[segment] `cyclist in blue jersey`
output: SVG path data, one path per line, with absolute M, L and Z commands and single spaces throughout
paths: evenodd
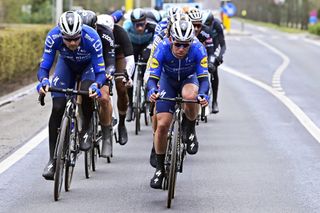
M 163 33 L 162 32 L 166 29 L 167 29 L 168 25 L 169 25 L 170 19 L 172 19 L 174 15 L 181 12 L 181 10 L 179 8 L 175 7 L 171 7 L 168 11 L 167 18 L 159 22 L 156 26 L 155 30 L 154 39 L 159 35 Z
M 80 150 L 89 150 L 91 147 L 91 142 L 88 138 L 87 132 L 92 114 L 93 106 L 93 102 L 91 98 L 101 97 L 101 93 L 100 89 L 106 82 L 106 75 L 102 49 L 102 43 L 96 31 L 87 25 L 83 25 L 80 15 L 73 11 L 67 11 L 61 15 L 58 26 L 54 27 L 48 34 L 45 41 L 44 51 L 38 72 L 38 77 L 39 83 L 37 87 L 39 93 L 45 94 L 48 90 L 50 83 L 53 87 L 64 88 L 70 88 L 74 87 L 75 82 L 78 77 L 81 82 L 80 90 L 89 90 L 89 97 L 82 96 L 82 108 L 84 120 L 80 137 Z M 50 154 L 49 161 L 43 172 L 43 177 L 49 180 L 53 180 L 55 169 L 55 162 L 53 158 L 58 131 L 64 111 L 66 103 L 66 98 L 64 94 L 52 92 L 52 98 L 53 104 L 49 124 L 49 152 Z M 53 64 L 57 50 L 59 55 L 53 76 L 52 84 L 49 80 L 49 72 Z
M 148 97 L 151 102 L 155 102 L 158 96 L 172 98 L 180 94 L 185 99 L 198 99 L 201 105 L 206 106 L 208 103 L 208 94 L 209 84 L 208 79 L 207 56 L 206 51 L 202 44 L 195 38 L 192 22 L 181 20 L 173 23 L 170 32 L 170 37 L 165 39 L 157 46 L 150 67 L 150 76 L 148 80 Z M 175 103 L 166 101 L 157 101 L 156 106 L 157 128 L 155 134 L 155 148 L 157 161 L 156 170 L 153 177 L 150 182 L 151 188 L 161 189 L 164 175 L 164 161 L 167 142 L 167 135 L 173 116 Z M 190 154 L 196 154 L 198 150 L 198 143 L 195 131 L 195 121 L 200 107 L 196 104 L 184 104 L 184 111 L 182 125 L 183 140 L 187 145 L 187 152 Z
M 155 24 L 147 21 L 147 16 L 145 11 L 139 8 L 133 10 L 130 16 L 131 21 L 127 21 L 123 24 L 123 28 L 127 31 L 133 47 L 135 62 L 137 62 L 140 55 L 141 61 L 147 63 L 150 53 L 151 49 L 151 45 L 153 38 L 155 30 Z M 132 104 L 133 92 L 133 88 L 128 89 L 129 103 L 126 121 L 132 121 Z M 144 75 L 145 68 L 146 67 L 142 68 Z

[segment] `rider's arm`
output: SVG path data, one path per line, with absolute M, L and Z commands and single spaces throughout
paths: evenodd
M 112 31 L 105 27 L 101 25 L 97 25 L 97 30 L 101 39 L 103 47 L 103 56 L 105 63 L 106 70 L 106 74 L 113 74 L 115 71 L 115 52 L 114 37 Z
M 114 30 L 114 35 L 117 39 L 117 42 L 122 50 L 124 54 L 126 63 L 126 69 L 129 76 L 130 77 L 132 77 L 132 73 L 133 75 L 135 65 L 133 48 L 132 44 L 127 33 L 121 26 L 117 25 L 115 25 Z
M 221 59 L 226 50 L 226 45 L 224 35 L 223 27 L 220 21 L 215 19 L 214 22 L 214 26 L 217 32 L 217 38 L 214 39 L 216 39 L 218 44 L 220 47 L 219 57 L 221 57 Z M 215 46 L 217 46 L 216 44 Z
M 103 60 L 102 44 L 100 39 L 97 33 L 95 34 L 97 35 L 89 35 L 94 38 L 94 39 L 91 46 L 91 60 L 93 69 L 95 73 L 95 82 L 99 84 L 98 85 L 100 88 L 106 81 L 106 75 L 104 59 Z
M 157 89 L 157 84 L 160 78 L 162 69 L 162 65 L 164 60 L 163 49 L 163 43 L 160 43 L 155 50 L 153 57 L 151 60 L 150 65 L 150 74 L 148 80 L 147 86 L 148 90 L 155 89 Z
M 196 51 L 197 59 L 197 61 L 196 72 L 199 83 L 199 94 L 208 94 L 209 89 L 208 70 L 207 54 L 205 49 L 204 46 L 199 43 L 198 46 L 198 51 Z
M 49 78 L 49 73 L 55 58 L 56 52 L 57 49 L 60 44 L 61 46 L 62 40 L 61 35 L 59 30 L 58 27 L 54 27 L 48 34 L 45 41 L 44 51 L 42 57 L 37 75 L 39 81 L 41 81 L 45 78 Z

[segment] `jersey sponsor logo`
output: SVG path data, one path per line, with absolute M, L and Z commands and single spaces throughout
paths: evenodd
M 91 42 L 95 41 L 93 40 L 95 39 L 91 37 L 87 34 L 85 34 L 85 38 L 87 39 Z
M 159 67 L 159 63 L 156 58 L 152 58 L 151 63 L 151 68 L 155 69 Z
M 101 54 L 98 54 L 97 57 L 99 58 L 103 56 L 102 52 Z
M 207 68 L 208 67 L 207 56 L 206 56 L 200 61 L 200 65 L 204 68 Z
M 93 45 L 94 48 L 97 52 L 101 50 L 102 49 L 102 45 L 100 40 L 97 40 Z
M 98 66 L 105 66 L 105 64 L 103 63 L 99 63 Z
M 55 42 L 54 41 L 51 36 L 48 36 L 45 41 L 45 45 L 50 48 L 52 48 Z
M 45 49 L 44 52 L 50 54 L 52 51 L 52 49 Z
M 54 39 L 54 40 L 62 36 L 61 34 L 54 34 L 50 36 Z
M 110 44 L 111 47 L 114 47 L 114 42 L 109 35 L 103 34 L 102 37 L 103 38 L 107 40 Z

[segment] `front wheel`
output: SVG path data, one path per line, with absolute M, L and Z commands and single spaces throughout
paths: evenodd
M 91 167 L 92 165 L 91 158 L 92 150 L 93 148 L 89 150 L 84 152 L 85 153 L 84 156 L 85 172 L 85 176 L 87 179 L 90 178 Z
M 68 146 L 69 133 L 68 128 L 69 130 L 69 121 L 68 117 L 64 117 L 60 127 L 60 134 L 59 132 L 56 148 L 56 168 L 54 178 L 54 200 L 56 201 L 59 199 L 62 186 L 63 182 L 64 169 L 65 163 L 65 151 L 67 144 Z

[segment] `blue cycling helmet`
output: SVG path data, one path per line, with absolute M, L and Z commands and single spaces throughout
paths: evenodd
M 145 11 L 140 8 L 136 8 L 138 9 L 134 9 L 131 14 L 130 17 L 132 22 L 137 22 L 141 21 L 146 20 L 146 15 Z

